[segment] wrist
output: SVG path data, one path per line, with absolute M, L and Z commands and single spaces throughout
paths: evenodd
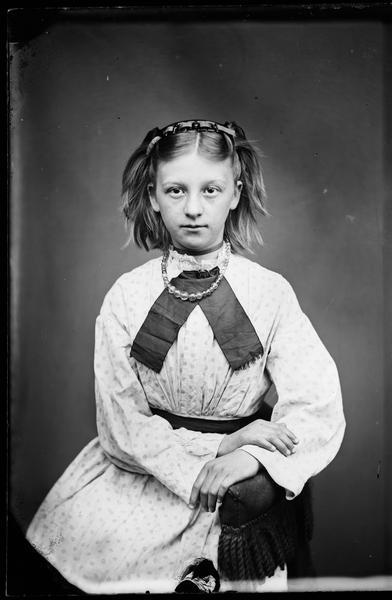
M 245 450 L 242 448 L 237 448 L 237 452 L 242 454 L 246 454 L 248 457 L 250 462 L 257 466 L 257 470 L 259 471 L 259 470 L 263 469 L 263 466 L 258 459 L 246 450 Z
M 233 451 L 232 436 L 232 434 L 225 434 L 218 449 L 217 456 L 217 457 L 225 455 Z
M 217 451 L 216 457 L 219 457 L 224 455 L 228 453 L 229 452 L 228 447 L 229 441 L 228 439 L 229 435 L 227 434 L 225 434 L 222 439 Z
M 225 434 L 218 449 L 217 457 L 222 456 L 231 452 L 232 452 L 242 445 L 241 437 L 240 434 L 240 430 L 229 434 Z
M 235 437 L 235 448 L 239 448 L 246 443 L 244 439 L 243 430 L 242 428 L 233 433 L 233 434 Z

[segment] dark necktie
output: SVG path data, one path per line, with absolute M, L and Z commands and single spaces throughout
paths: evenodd
M 213 331 L 215 338 L 233 371 L 242 368 L 263 354 L 263 348 L 254 328 L 243 308 L 239 302 L 227 280 L 223 278 L 217 289 L 210 295 L 198 301 L 193 302 L 181 300 L 170 294 L 166 288 L 155 301 L 134 340 L 130 355 L 156 372 L 160 372 L 167 353 L 177 337 L 179 330 L 195 307 L 199 305 L 206 317 Z M 175 286 L 178 290 L 196 293 L 204 291 L 214 282 L 219 274 L 219 266 L 209 271 L 184 271 L 177 277 L 172 279 L 170 283 Z

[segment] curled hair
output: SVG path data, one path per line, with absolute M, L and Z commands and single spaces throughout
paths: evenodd
M 222 161 L 231 157 L 235 182 L 241 180 L 243 184 L 239 202 L 236 208 L 230 211 L 226 220 L 224 235 L 231 244 L 234 250 L 251 250 L 251 245 L 255 242 L 263 244 L 262 238 L 257 220 L 258 215 L 264 216 L 268 214 L 265 205 L 266 195 L 264 185 L 259 151 L 254 144 L 247 140 L 242 130 L 237 124 L 233 122 L 229 124 L 236 132 L 235 138 L 225 133 L 208 131 L 185 131 L 155 139 L 159 133 L 159 129 L 151 130 L 130 157 L 124 169 L 122 181 L 123 211 L 130 233 L 127 244 L 133 239 L 137 245 L 147 250 L 158 248 L 166 251 L 172 240 L 164 224 L 160 213 L 154 211 L 149 200 L 148 185 L 155 182 L 159 161 L 170 161 L 197 148 L 197 152 L 204 157 L 214 161 Z

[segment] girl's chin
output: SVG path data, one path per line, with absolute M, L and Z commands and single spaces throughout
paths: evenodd
M 177 239 L 173 239 L 173 245 L 178 248 L 184 250 L 188 249 L 200 251 L 207 250 L 210 248 L 215 246 L 223 241 L 223 237 L 220 239 L 208 239 L 199 232 L 197 233 L 192 232 L 188 234 Z

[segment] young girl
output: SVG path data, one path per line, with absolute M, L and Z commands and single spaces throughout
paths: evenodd
M 345 427 L 338 374 L 333 360 L 300 307 L 290 284 L 282 276 L 238 255 L 255 241 L 262 242 L 255 217 L 266 214 L 264 185 L 257 151 L 236 123 L 221 124 L 209 121 L 184 121 L 151 131 L 129 159 L 123 174 L 124 212 L 136 243 L 146 249 L 159 248 L 164 254 L 121 276 L 106 295 L 96 323 L 95 369 L 98 437 L 90 442 L 70 465 L 43 502 L 27 531 L 27 538 L 69 582 L 88 593 L 174 592 L 188 567 L 188 580 L 194 576 L 193 566 L 208 558 L 216 568 L 220 528 L 219 509 L 230 486 L 255 476 L 263 468 L 290 501 L 300 494 L 306 482 L 329 464 L 340 447 Z M 257 590 L 285 590 L 288 584 L 285 565 L 258 582 Z M 279 396 L 270 421 L 258 418 L 257 411 L 273 382 Z M 213 568 L 215 580 L 206 576 L 198 586 L 204 592 L 219 589 L 219 576 Z M 221 572 L 220 590 L 232 589 Z

